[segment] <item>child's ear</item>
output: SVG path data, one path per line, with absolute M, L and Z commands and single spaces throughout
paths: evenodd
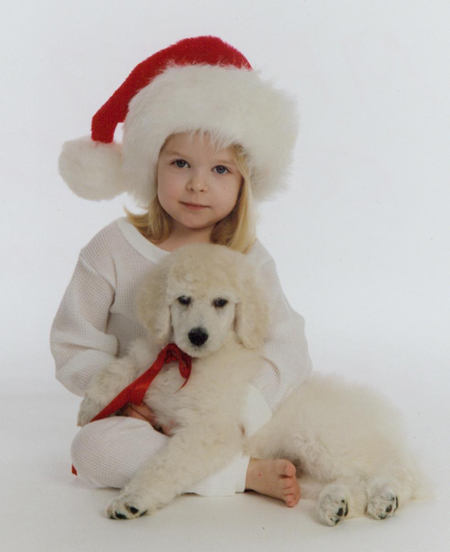
M 267 301 L 267 295 L 261 281 L 257 276 L 252 266 L 251 270 L 247 270 L 240 283 L 240 292 L 241 300 L 236 306 L 236 333 L 244 346 L 251 349 L 261 347 L 268 332 L 269 316 L 269 309 Z
M 167 266 L 158 266 L 153 269 L 149 275 L 144 281 L 138 294 L 137 305 L 138 315 L 141 321 L 151 334 L 155 341 L 163 345 L 167 344 L 169 340 L 171 332 L 171 320 L 170 307 L 166 298 L 166 285 L 169 270 Z

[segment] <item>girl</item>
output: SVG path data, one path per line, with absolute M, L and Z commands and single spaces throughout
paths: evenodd
M 130 213 L 101 230 L 80 253 L 79 261 L 52 326 L 51 345 L 56 364 L 56 377 L 72 392 L 82 397 L 92 377 L 113 359 L 124 355 L 130 342 L 145 334 L 133 307 L 137 287 L 156 262 L 180 246 L 195 242 L 220 243 L 247 254 L 258 267 L 266 283 L 273 312 L 270 336 L 265 344 L 263 366 L 250 390 L 244 418 L 245 431 L 250 435 L 265 423 L 287 393 L 306 379 L 311 371 L 302 317 L 292 310 L 282 292 L 273 259 L 255 236 L 255 203 L 281 189 L 296 138 L 296 114 L 293 102 L 256 73 L 242 54 L 216 37 L 199 37 L 183 40 L 143 61 L 92 119 L 92 136 L 65 143 L 59 162 L 61 176 L 75 193 L 87 199 L 108 199 L 128 190 L 145 211 L 141 216 Z M 152 427 L 157 423 L 149 407 L 132 405 L 115 416 L 89 424 L 79 431 L 72 445 L 72 461 L 79 475 L 102 487 L 124 487 L 137 470 L 170 439 L 170 427 L 158 432 Z M 191 492 L 206 496 L 225 496 L 250 489 L 283 500 L 292 508 L 301 497 L 293 465 L 286 459 L 270 461 L 237 457 L 225 470 L 200 482 Z M 117 123 L 124 122 L 123 145 L 112 142 Z

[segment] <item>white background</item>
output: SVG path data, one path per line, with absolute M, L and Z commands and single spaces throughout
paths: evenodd
M 284 290 L 293 307 L 305 316 L 307 336 L 315 370 L 344 373 L 349 379 L 371 384 L 396 401 L 404 413 L 411 436 L 441 488 L 448 485 L 450 319 L 449 275 L 450 225 L 450 105 L 450 4 L 444 0 L 228 1 L 135 0 L 19 1 L 1 3 L 1 73 L 2 139 L 0 169 L 2 173 L 1 258 L 2 305 L 0 311 L 1 348 L 0 383 L 3 396 L 17 406 L 42 397 L 68 404 L 66 414 L 51 409 L 51 415 L 71 425 L 56 429 L 67 437 L 63 451 L 47 432 L 51 449 L 64 456 L 76 429 L 72 425 L 77 402 L 54 378 L 54 369 L 48 343 L 49 329 L 82 247 L 106 224 L 123 214 L 123 205 L 134 206 L 124 195 L 111 202 L 88 202 L 73 195 L 57 174 L 57 158 L 63 141 L 89 134 L 91 117 L 141 60 L 184 37 L 214 34 L 237 47 L 262 74 L 298 99 L 302 122 L 287 193 L 262 207 L 258 235 L 275 258 Z M 21 440 L 22 426 L 10 434 L 14 448 Z M 33 407 L 33 418 L 40 419 L 43 411 Z M 9 420 L 18 419 L 8 408 Z M 82 508 L 91 506 L 88 496 Z

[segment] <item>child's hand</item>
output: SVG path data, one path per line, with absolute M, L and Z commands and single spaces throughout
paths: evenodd
M 120 415 L 140 419 L 149 422 L 153 427 L 158 428 L 159 426 L 155 415 L 151 409 L 147 405 L 143 404 L 139 405 L 129 404 L 121 411 Z
M 172 428 L 174 427 L 174 423 L 171 423 L 167 426 L 161 426 L 156 417 L 154 413 L 147 405 L 143 404 L 138 406 L 133 404 L 129 404 L 121 411 L 121 415 L 129 417 L 132 417 L 146 421 L 152 425 L 156 430 L 161 430 L 165 434 L 169 436 L 172 435 Z

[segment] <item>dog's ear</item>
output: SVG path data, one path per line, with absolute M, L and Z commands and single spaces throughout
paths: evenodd
M 240 285 L 240 301 L 236 306 L 236 332 L 244 346 L 251 349 L 261 347 L 268 332 L 269 316 L 269 309 L 267 301 L 267 293 L 261 281 L 257 276 L 254 268 L 251 265 L 244 273 Z
M 153 269 L 148 277 L 144 280 L 137 297 L 137 310 L 139 318 L 155 340 L 163 346 L 169 341 L 171 332 L 171 320 L 170 309 L 166 297 L 166 287 L 169 276 L 169 267 L 163 263 L 157 266 Z

